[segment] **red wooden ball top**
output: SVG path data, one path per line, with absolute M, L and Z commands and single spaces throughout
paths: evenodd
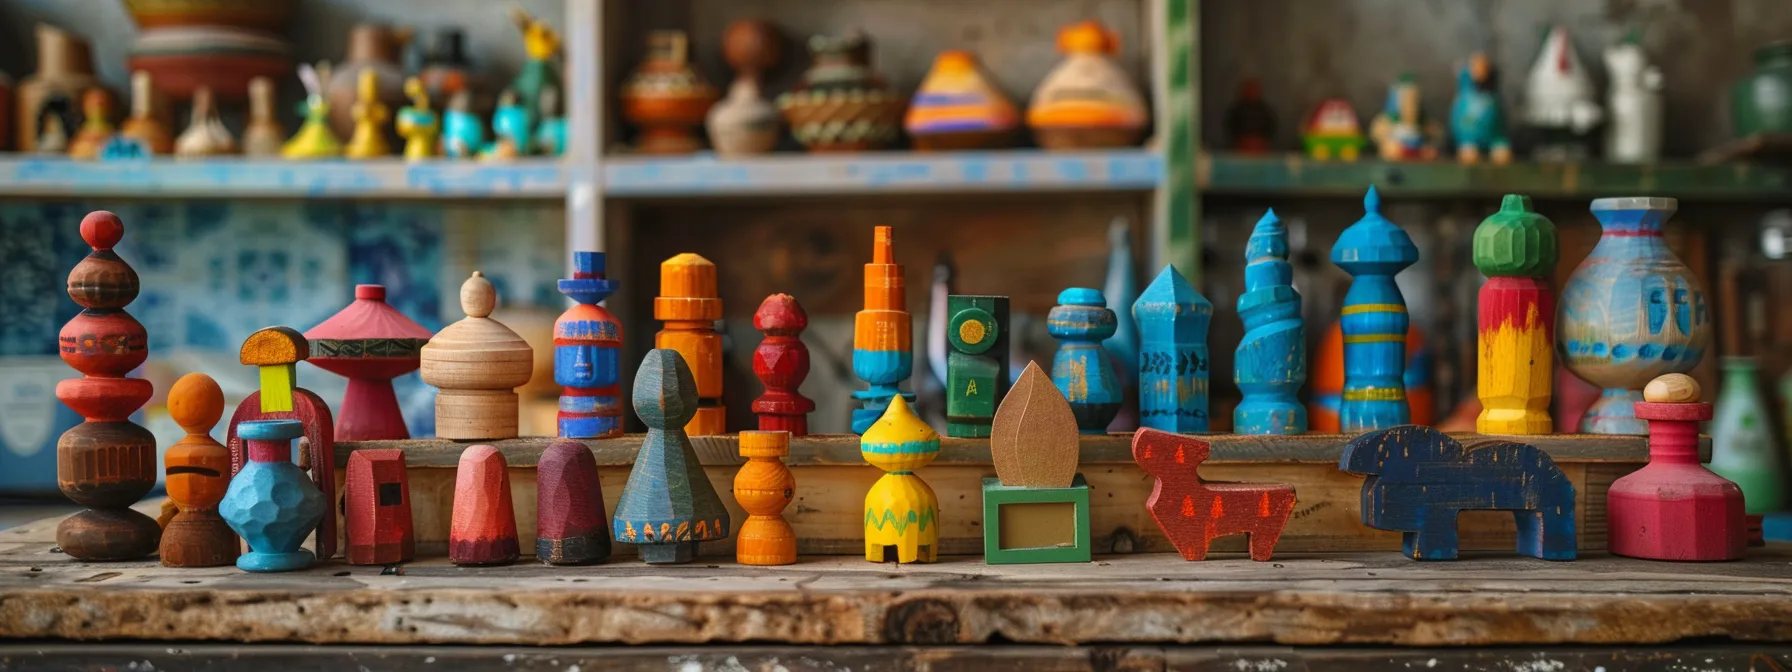
M 806 313 L 795 298 L 787 294 L 780 294 L 768 296 L 754 314 L 754 326 L 756 330 L 768 333 L 796 334 L 807 328 L 808 321 Z
M 121 240 L 124 232 L 124 226 L 121 221 L 115 214 L 108 211 L 94 211 L 84 217 L 80 226 L 81 235 L 84 241 L 96 250 L 110 250 Z

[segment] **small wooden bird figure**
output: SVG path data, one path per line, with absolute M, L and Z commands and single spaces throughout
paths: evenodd
M 373 68 L 363 68 L 359 74 L 357 99 L 352 108 L 352 112 L 355 123 L 353 133 L 345 149 L 345 156 L 350 159 L 365 159 L 382 157 L 391 154 L 391 149 L 386 137 L 385 125 L 390 118 L 390 110 L 378 98 L 378 74 Z
M 412 77 L 405 81 L 405 91 L 413 104 L 399 110 L 396 125 L 397 131 L 405 140 L 404 156 L 409 162 L 433 158 L 440 156 L 440 119 L 431 107 L 427 92 L 420 79 Z

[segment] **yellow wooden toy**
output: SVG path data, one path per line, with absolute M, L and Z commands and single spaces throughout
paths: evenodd
M 937 498 L 931 487 L 914 472 L 932 461 L 940 450 L 940 436 L 916 415 L 901 395 L 896 395 L 880 419 L 861 436 L 861 454 L 867 462 L 887 472 L 874 485 L 866 495 L 864 520 L 867 560 L 874 562 L 918 563 L 936 561 L 939 539 Z
M 355 123 L 353 133 L 344 152 L 348 159 L 365 159 L 383 157 L 392 153 L 386 137 L 386 124 L 390 118 L 390 110 L 378 98 L 378 75 L 374 68 L 363 68 L 359 74 L 357 99 L 352 108 L 352 112 Z
M 431 107 L 427 91 L 420 79 L 413 77 L 406 80 L 405 91 L 413 104 L 399 110 L 395 129 L 406 141 L 404 153 L 406 159 L 411 161 L 424 160 L 440 156 L 440 118 Z
M 281 149 L 281 156 L 288 159 L 330 158 L 341 156 L 343 150 L 340 142 L 328 125 L 329 105 L 323 94 L 321 82 L 327 78 L 308 64 L 301 64 L 297 72 L 308 93 L 306 104 L 306 117 L 301 126 Z

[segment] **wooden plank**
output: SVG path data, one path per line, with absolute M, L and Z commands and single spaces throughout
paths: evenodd
M 724 159 L 708 153 L 675 157 L 621 156 L 605 159 L 603 176 L 607 195 L 612 198 L 827 195 L 836 194 L 887 194 L 1098 191 L 1147 191 L 1164 182 L 1164 164 L 1157 156 L 1139 148 L 1101 151 L 1049 152 L 1030 150 L 936 153 L 776 154 Z
M 1099 557 L 1092 564 L 987 566 L 978 560 L 945 558 L 940 564 L 897 568 L 852 558 L 803 558 L 794 566 L 746 568 L 715 560 L 667 569 L 624 560 L 577 570 L 529 564 L 467 570 L 434 558 L 394 568 L 352 567 L 333 562 L 282 575 L 249 575 L 233 568 L 173 569 L 147 561 L 99 564 L 72 562 L 40 541 L 0 551 L 0 638 L 290 642 L 317 644 L 487 644 L 534 645 L 757 642 L 766 644 L 1185 643 L 1244 643 L 1433 646 L 1645 644 L 1723 637 L 1745 642 L 1792 641 L 1792 581 L 1784 572 L 1792 552 L 1776 547 L 1735 563 L 1669 564 L 1601 556 L 1564 564 L 1503 556 L 1444 563 L 1416 563 L 1392 553 L 1289 554 L 1270 564 L 1234 559 L 1187 562 L 1168 554 Z
M 1547 164 L 1519 163 L 1499 167 L 1491 164 L 1465 165 L 1445 161 L 1425 163 L 1346 162 L 1314 162 L 1294 154 L 1266 157 L 1250 157 L 1212 153 L 1201 155 L 1198 186 L 1206 193 L 1231 195 L 1262 194 L 1312 196 L 1360 196 L 1365 186 L 1373 183 L 1386 196 L 1480 197 L 1522 192 L 1535 198 L 1591 197 L 1620 193 L 1642 196 L 1669 196 L 1683 199 L 1716 198 L 1744 200 L 1781 198 L 1792 185 L 1792 169 L 1743 164 L 1711 166 L 1676 163 L 1633 165 L 1590 163 Z
M 86 162 L 34 157 L 0 159 L 0 196 L 58 196 L 168 198 L 194 197 L 217 198 L 488 198 L 555 199 L 566 197 L 568 178 L 560 163 L 550 160 L 522 160 L 505 163 L 489 163 L 445 160 L 410 163 L 398 158 L 354 162 L 336 161 L 310 162 L 222 158 L 196 162 L 157 160 L 134 162 Z

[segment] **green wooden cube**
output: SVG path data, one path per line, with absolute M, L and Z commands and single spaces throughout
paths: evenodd
M 1089 487 L 1080 472 L 1068 488 L 1031 488 L 1006 486 L 993 477 L 983 479 L 983 520 L 986 564 L 1012 564 L 1089 562 L 1091 558 Z

